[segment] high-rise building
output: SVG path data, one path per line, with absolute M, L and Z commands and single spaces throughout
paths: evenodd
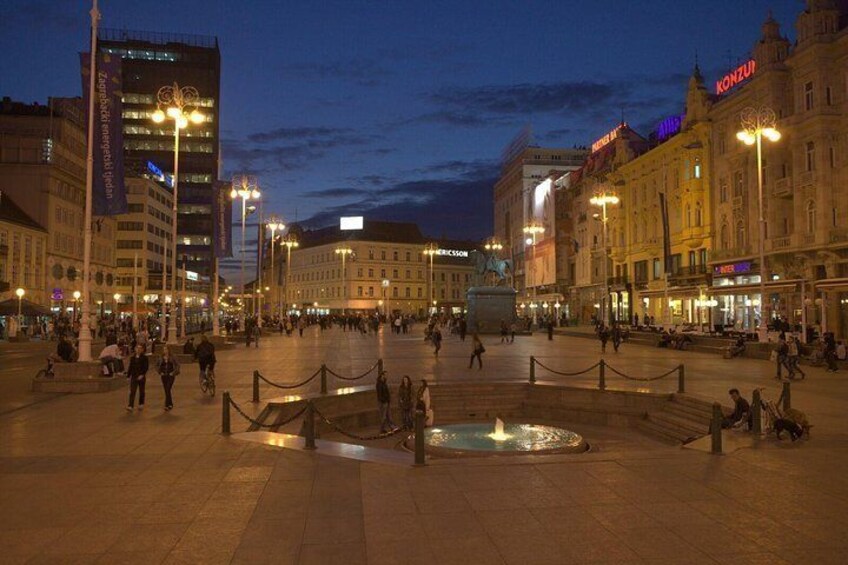
M 205 116 L 205 121 L 199 125 L 191 124 L 181 131 L 178 192 L 177 253 L 180 264 L 185 260 L 187 269 L 207 278 L 213 276 L 212 247 L 212 183 L 218 178 L 219 160 L 220 76 L 220 53 L 216 37 L 104 29 L 99 32 L 100 50 L 122 57 L 123 99 L 123 131 L 127 176 L 132 176 L 132 170 L 145 171 L 149 162 L 168 174 L 172 174 L 174 167 L 174 131 L 172 122 L 154 123 L 150 117 L 157 108 L 157 93 L 161 87 L 170 85 L 193 86 L 199 92 L 198 108 Z

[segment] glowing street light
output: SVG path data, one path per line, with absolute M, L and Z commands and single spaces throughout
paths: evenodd
M 288 296 L 288 291 L 290 287 L 291 259 L 291 249 L 299 246 L 299 243 L 296 237 L 290 232 L 283 238 L 281 244 L 287 247 L 286 277 L 286 282 L 285 289 L 286 297 Z M 287 299 L 283 301 L 287 303 Z M 282 317 L 282 310 L 280 314 Z
M 341 256 L 342 264 L 342 312 L 345 313 L 347 288 L 346 283 L 346 256 L 354 254 L 352 248 L 341 246 L 335 249 L 335 254 Z
M 438 251 L 438 244 L 431 242 L 424 247 L 423 253 L 429 257 L 429 277 L 428 281 L 429 289 L 428 295 L 431 302 L 435 305 L 435 295 L 434 264 L 434 257 Z
M 19 302 L 18 307 L 18 328 L 22 327 L 22 299 L 25 294 L 25 290 L 22 288 L 17 288 L 15 293 L 18 298 Z
M 602 223 L 602 234 L 603 260 L 604 295 L 601 303 L 603 307 L 602 312 L 604 325 L 609 325 L 609 316 L 611 308 L 609 302 L 608 252 L 607 242 L 608 234 L 608 226 L 607 205 L 617 205 L 620 200 L 618 196 L 606 192 L 602 192 L 590 198 L 590 204 L 601 207 L 602 211 L 601 219 Z
M 545 227 L 534 220 L 529 224 L 524 226 L 522 230 L 524 234 L 529 236 L 525 241 L 526 245 L 531 246 L 533 252 L 531 268 L 533 274 L 532 299 L 535 302 L 537 289 L 536 272 L 536 250 L 537 236 L 545 233 Z M 533 318 L 533 323 L 537 325 L 537 314 L 535 308 L 531 302 Z M 527 286 L 525 274 L 525 293 Z
M 256 177 L 248 175 L 238 175 L 233 178 L 232 185 L 233 187 L 230 194 L 231 199 L 241 199 L 242 203 L 241 210 L 241 290 L 242 297 L 246 295 L 245 268 L 245 258 L 246 254 L 245 245 L 246 232 L 247 200 L 258 200 L 261 196 Z M 241 327 L 244 328 L 245 314 L 243 308 L 240 314 Z
M 772 142 L 778 142 L 781 138 L 781 134 L 776 128 L 777 119 L 774 110 L 764 106 L 759 108 L 747 107 L 741 112 L 740 119 L 742 128 L 737 134 L 737 139 L 749 147 L 756 144 L 757 158 L 758 202 L 759 206 L 759 238 L 760 298 L 762 302 L 758 338 L 760 342 L 765 342 L 767 338 L 767 304 L 765 286 L 766 275 L 765 252 L 765 228 L 763 190 L 762 141 L 763 137 Z
M 279 281 L 276 281 L 274 268 L 275 252 L 275 232 L 278 230 L 283 231 L 286 226 L 280 221 L 272 218 L 267 225 L 269 230 L 271 231 L 271 241 L 270 245 L 271 249 L 271 279 L 270 283 L 272 288 L 274 289 L 272 295 L 274 300 L 277 304 L 277 309 L 279 306 L 278 285 Z M 272 304 L 271 312 L 275 310 L 274 306 Z M 269 290 L 267 286 L 265 290 Z

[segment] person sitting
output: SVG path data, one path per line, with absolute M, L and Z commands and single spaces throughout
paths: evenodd
M 668 332 L 664 330 L 661 335 L 657 346 L 661 348 L 669 348 L 672 341 L 672 336 Z
M 730 346 L 728 349 L 731 358 L 737 357 L 742 355 L 746 350 L 746 346 L 744 337 L 740 335 L 737 339 L 734 345 Z
M 74 357 L 75 351 L 73 346 L 68 340 L 63 337 L 61 337 L 57 345 L 57 355 L 62 361 L 67 362 L 74 362 Z
M 747 423 L 748 429 L 752 429 L 752 413 L 749 402 L 742 397 L 738 389 L 734 388 L 727 391 L 734 402 L 734 412 L 729 416 L 724 418 L 722 424 L 722 428 L 727 429 L 735 427 L 740 427 L 742 424 Z
M 123 364 L 121 358 L 121 352 L 117 342 L 104 347 L 99 356 L 99 360 L 105 368 L 108 376 L 112 376 L 117 372 L 122 372 L 123 368 Z
M 194 356 L 195 350 L 194 337 L 188 338 L 183 347 L 183 354 Z

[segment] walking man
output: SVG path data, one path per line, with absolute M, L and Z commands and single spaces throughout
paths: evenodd
M 144 353 L 144 346 L 138 343 L 134 354 L 130 359 L 127 374 L 130 381 L 130 389 L 128 403 L 126 410 L 129 412 L 133 412 L 136 393 L 138 390 L 139 399 L 139 403 L 138 407 L 140 411 L 144 409 L 146 374 L 149 368 L 149 363 L 148 359 Z

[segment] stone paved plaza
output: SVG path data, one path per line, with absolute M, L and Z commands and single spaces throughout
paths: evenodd
M 810 368 L 806 381 L 793 386 L 793 405 L 808 413 L 814 426 L 810 441 L 779 443 L 771 439 L 719 456 L 633 437 L 635 448 L 548 459 L 438 460 L 422 468 L 355 461 L 264 446 L 220 435 L 220 400 L 201 396 L 193 370 L 185 367 L 176 384 L 174 412 L 163 412 L 161 386 L 151 374 L 146 411 L 127 414 L 125 390 L 96 395 L 32 397 L 27 391 L 26 364 L 41 355 L 35 343 L 31 353 L 0 344 L 0 379 L 6 397 L 0 417 L 0 563 L 250 563 L 352 564 L 719 563 L 845 563 L 848 521 L 848 439 L 844 427 L 848 398 L 848 375 Z M 254 415 L 261 409 L 249 403 L 253 369 L 280 383 L 301 381 L 323 362 L 341 374 L 354 374 L 384 357 L 393 391 L 401 374 L 433 379 L 526 379 L 530 354 L 555 367 L 574 371 L 597 362 L 600 349 L 594 341 L 576 337 L 519 337 L 512 346 L 488 336 L 483 371 L 466 369 L 470 345 L 449 336 L 437 361 L 418 333 L 373 336 L 309 329 L 303 338 L 264 337 L 258 350 L 241 347 L 219 352 L 218 384 Z M 728 404 L 727 388 L 737 385 L 748 399 L 754 386 L 766 386 L 766 396 L 776 399 L 780 389 L 768 362 L 625 345 L 621 353 L 604 355 L 610 365 L 635 375 L 656 374 L 684 362 L 688 390 L 700 397 Z M 648 390 L 673 392 L 674 380 L 654 382 Z M 640 384 L 609 377 L 607 386 L 634 389 Z M 591 387 L 594 377 L 555 378 Z M 244 431 L 247 424 L 234 413 L 233 430 Z M 274 393 L 262 388 L 263 399 Z

